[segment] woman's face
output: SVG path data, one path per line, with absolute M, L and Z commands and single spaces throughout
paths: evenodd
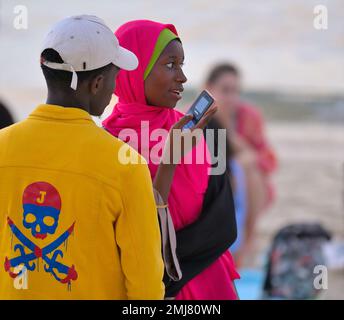
M 148 104 L 153 106 L 174 108 L 179 100 L 181 99 L 183 90 L 183 85 L 187 80 L 182 70 L 184 59 L 184 51 L 181 42 L 177 40 L 172 40 L 166 47 L 161 54 L 144 83 L 145 96 Z
M 216 100 L 219 109 L 226 109 L 227 113 L 231 113 L 238 104 L 240 97 L 240 80 L 238 76 L 230 72 L 226 72 L 219 76 L 207 89 L 212 93 Z

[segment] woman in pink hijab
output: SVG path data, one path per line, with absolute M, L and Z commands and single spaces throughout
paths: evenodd
M 231 255 L 227 249 L 236 239 L 236 226 L 232 195 L 227 174 L 215 176 L 209 174 L 211 168 L 207 161 L 200 164 L 193 160 L 200 152 L 210 157 L 204 137 L 178 165 L 169 165 L 175 170 L 172 183 L 168 188 L 168 205 L 176 231 L 177 243 L 177 252 L 183 276 L 178 282 L 165 278 L 166 296 L 184 300 L 215 299 L 237 299 L 232 280 L 238 278 Z M 157 129 L 164 129 L 169 131 L 184 115 L 174 109 L 181 96 L 184 84 L 187 80 L 182 70 L 184 55 L 182 44 L 173 25 L 144 20 L 138 20 L 125 23 L 115 33 L 121 45 L 135 53 L 139 60 L 139 67 L 134 71 L 128 72 L 121 70 L 117 79 L 115 92 L 119 100 L 110 117 L 103 122 L 104 128 L 116 137 L 123 138 L 121 134 L 123 129 L 133 129 L 139 137 L 138 141 L 123 139 L 135 148 L 147 159 L 153 181 L 159 168 L 159 158 L 161 154 L 153 155 L 152 151 L 161 141 L 144 142 L 143 135 L 150 134 Z

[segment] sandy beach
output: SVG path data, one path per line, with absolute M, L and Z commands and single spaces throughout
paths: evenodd
M 252 265 L 261 266 L 261 254 L 267 250 L 275 232 L 287 224 L 302 222 L 319 222 L 333 234 L 333 238 L 337 240 L 344 240 L 343 184 L 344 180 L 344 126 L 335 126 L 330 124 L 300 123 L 295 124 L 289 123 L 270 123 L 267 129 L 269 138 L 276 149 L 279 159 L 279 168 L 273 179 L 277 189 L 277 198 L 274 204 L 259 221 L 256 248 L 256 255 L 252 261 Z M 328 289 L 320 296 L 324 299 L 344 299 L 344 271 L 330 271 Z

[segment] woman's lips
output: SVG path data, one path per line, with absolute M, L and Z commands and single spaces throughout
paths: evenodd
M 170 92 L 175 98 L 176 99 L 178 100 L 182 98 L 182 90 L 171 90 Z

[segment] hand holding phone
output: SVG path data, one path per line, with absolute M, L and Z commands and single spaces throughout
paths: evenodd
M 192 115 L 193 118 L 185 125 L 183 126 L 183 130 L 187 129 L 191 129 L 197 125 L 200 121 L 206 112 L 214 105 L 215 101 L 215 100 L 208 91 L 204 90 L 201 93 L 192 105 L 186 114 L 187 115 Z
M 207 91 L 203 91 L 189 110 L 181 119 L 172 126 L 166 142 L 162 158 L 164 163 L 172 163 L 170 159 L 178 159 L 177 162 L 196 145 L 200 138 L 203 134 L 203 130 L 217 110 L 214 100 Z M 190 150 L 186 150 L 184 141 L 190 138 L 193 144 L 186 144 Z M 208 101 L 198 102 L 203 97 Z M 177 129 L 177 134 L 175 137 L 172 133 Z M 179 141 L 174 141 L 174 138 L 181 140 Z M 196 139 L 191 138 L 195 136 Z M 180 133 L 178 135 L 178 129 Z

